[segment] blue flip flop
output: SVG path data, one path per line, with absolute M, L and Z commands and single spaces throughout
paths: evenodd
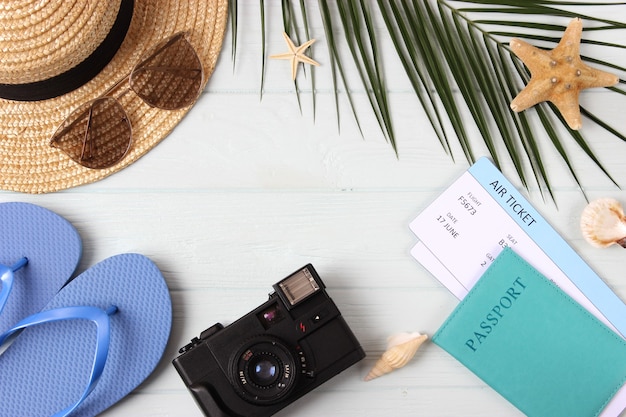
M 122 254 L 107 259 L 90 268 L 75 278 L 54 296 L 41 312 L 22 320 L 0 337 L 0 344 L 4 342 L 5 351 L 0 354 L 0 416 L 54 416 L 89 417 L 97 415 L 124 397 L 148 377 L 162 357 L 171 330 L 172 312 L 169 291 L 161 273 L 154 263 L 144 256 L 137 254 Z M 9 338 L 14 332 L 19 334 L 13 340 Z
M 23 318 L 40 311 L 70 278 L 78 265 L 82 252 L 82 242 L 76 229 L 65 219 L 48 209 L 28 203 L 12 202 L 0 204 L 0 333 L 4 332 L 11 326 Z

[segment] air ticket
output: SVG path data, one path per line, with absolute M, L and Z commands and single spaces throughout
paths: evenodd
M 622 337 L 626 339 L 626 306 L 617 296 L 487 158 L 483 157 L 468 169 L 410 223 L 410 228 L 420 240 L 410 251 L 413 256 L 459 299 L 464 297 L 504 247 L 510 246 L 540 272 Z M 626 404 L 626 391 L 622 389 L 602 416 L 618 414 Z

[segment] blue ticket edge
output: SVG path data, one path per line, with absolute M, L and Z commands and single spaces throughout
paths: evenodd
M 582 292 L 618 331 L 622 336 L 626 337 L 626 305 L 606 284 L 556 231 L 506 178 L 487 157 L 481 157 L 467 170 L 477 181 L 507 213 Z

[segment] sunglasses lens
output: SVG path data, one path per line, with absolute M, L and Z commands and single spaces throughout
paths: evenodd
M 76 162 L 85 167 L 99 169 L 110 167 L 120 161 L 127 153 L 131 144 L 131 126 L 127 116 L 121 105 L 116 99 L 109 97 L 102 97 L 87 103 L 75 110 L 56 131 L 51 140 L 50 145 L 60 149 Z
M 202 86 L 203 72 L 200 60 L 193 48 L 182 33 L 174 36 L 155 48 L 151 54 L 135 67 L 130 76 L 130 86 L 145 102 L 154 107 L 170 110 L 179 109 L 191 105 L 199 96 Z

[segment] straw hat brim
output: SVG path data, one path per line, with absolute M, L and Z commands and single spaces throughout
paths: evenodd
M 124 95 L 121 102 L 131 122 L 133 142 L 129 152 L 122 161 L 107 169 L 91 169 L 83 167 L 72 160 L 60 150 L 49 145 L 51 136 L 70 113 L 79 106 L 101 95 L 114 84 L 127 75 L 145 52 L 172 34 L 182 31 L 188 32 L 190 41 L 199 56 L 204 68 L 204 84 L 208 80 L 215 67 L 223 41 L 228 11 L 228 0 L 193 0 L 180 2 L 171 0 L 135 0 L 133 16 L 128 32 L 120 48 L 109 64 L 93 79 L 81 87 L 62 96 L 42 101 L 24 102 L 0 99 L 0 159 L 0 189 L 31 193 L 43 193 L 56 191 L 100 180 L 126 167 L 145 154 L 169 134 L 191 107 L 173 111 L 151 108 L 132 92 Z

